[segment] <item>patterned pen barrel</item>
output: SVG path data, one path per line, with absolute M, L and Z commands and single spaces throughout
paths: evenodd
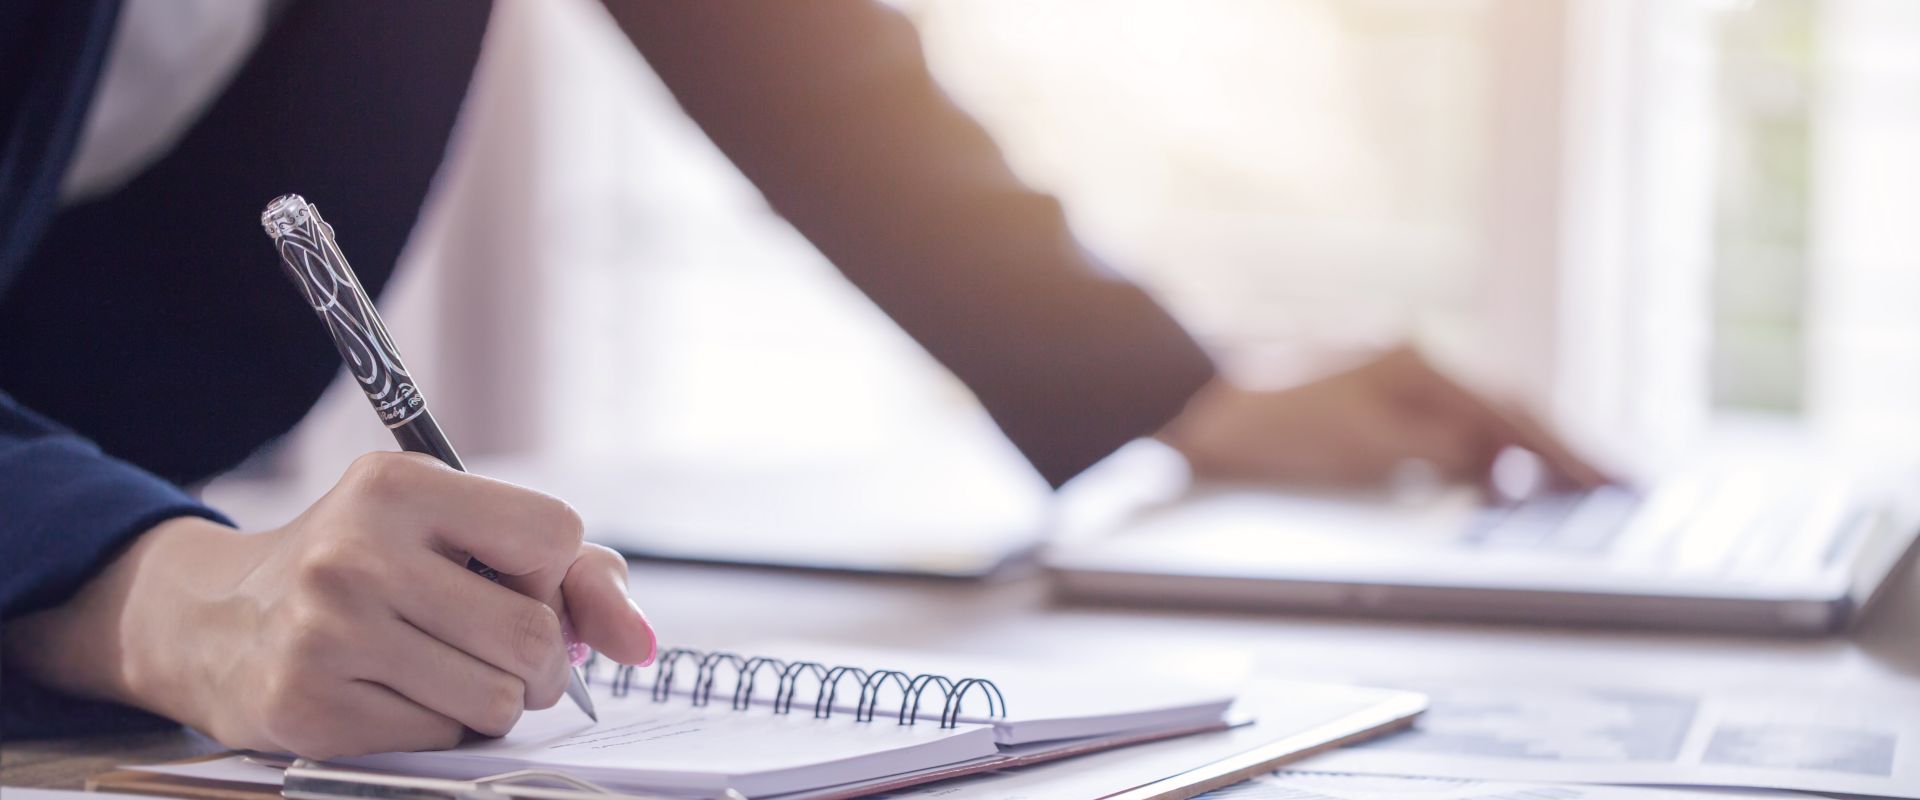
M 403 363 L 374 306 L 337 245 L 333 230 L 321 217 L 317 209 L 298 195 L 286 195 L 273 200 L 261 215 L 261 223 L 276 245 L 282 266 L 314 312 L 327 327 L 349 371 L 403 450 L 431 455 L 455 469 L 466 471 L 460 458 L 427 407 L 424 397 Z M 597 718 L 579 667 L 573 666 L 566 693 L 590 717 Z M 498 581 L 498 573 L 477 559 L 470 559 L 466 567 L 490 580 Z

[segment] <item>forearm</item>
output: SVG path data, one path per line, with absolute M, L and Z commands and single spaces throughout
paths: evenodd
M 1018 180 L 985 130 L 947 98 L 928 72 L 914 29 L 900 13 L 867 0 L 810 0 L 804 3 L 764 3 L 741 0 L 665 3 L 606 0 L 610 10 L 691 116 L 780 212 L 854 283 L 973 391 L 1003 430 L 1048 480 L 1058 485 L 1133 437 L 1147 435 L 1166 423 L 1213 373 L 1212 363 L 1186 332 L 1144 292 L 1102 268 L 1074 238 L 1058 202 Z
M 180 674 L 179 665 L 166 663 L 165 656 L 191 656 L 154 639 L 171 635 L 160 622 L 176 615 L 183 600 L 211 597 L 218 589 L 217 583 L 233 573 L 255 542 L 230 528 L 198 518 L 182 517 L 166 521 L 139 536 L 67 602 L 8 622 L 0 647 L 10 672 L 69 695 L 128 705 L 180 719 L 186 703 L 194 702 L 169 675 Z

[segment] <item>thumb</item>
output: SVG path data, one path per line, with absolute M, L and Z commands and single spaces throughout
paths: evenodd
M 569 621 L 579 640 L 618 662 L 645 666 L 652 663 L 658 642 L 651 625 L 627 592 L 627 565 L 624 558 L 608 548 L 593 544 L 583 544 L 579 555 L 569 569 L 562 583 L 562 591 Z

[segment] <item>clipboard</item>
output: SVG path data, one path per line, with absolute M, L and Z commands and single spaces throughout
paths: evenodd
M 286 781 L 280 794 L 288 800 L 672 800 L 662 795 L 618 792 L 555 770 L 524 769 L 471 780 L 454 780 L 395 775 L 329 768 L 301 758 L 286 768 Z M 748 800 L 745 796 L 729 788 L 714 800 Z
M 284 765 L 284 782 L 276 792 L 271 786 L 125 769 L 102 773 L 86 781 L 87 790 L 206 800 L 440 800 L 684 800 L 688 798 L 617 791 L 554 770 L 524 769 L 471 780 L 441 779 L 329 767 L 301 758 Z M 233 753 L 222 753 L 175 762 L 187 764 L 231 757 Z M 714 800 L 749 800 L 743 795 L 730 789 Z
M 94 775 L 86 780 L 83 787 L 87 792 L 105 792 L 198 800 L 278 800 L 282 797 L 275 788 L 259 784 L 186 777 L 127 768 L 121 768 Z M 166 763 L 184 765 L 219 760 L 234 756 L 234 752 L 220 752 Z

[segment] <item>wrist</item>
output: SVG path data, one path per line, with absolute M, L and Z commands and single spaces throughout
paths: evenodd
M 64 604 L 23 618 L 10 626 L 5 638 L 10 660 L 39 682 L 69 694 L 118 702 L 182 720 L 196 695 L 183 664 L 187 659 L 210 656 L 195 639 L 197 612 L 239 578 L 235 571 L 244 561 L 244 540 L 253 538 L 217 523 L 195 517 L 176 517 L 146 530 Z
M 1197 472 L 1211 462 L 1221 436 L 1230 432 L 1223 429 L 1222 420 L 1227 416 L 1222 409 L 1235 403 L 1244 391 L 1223 377 L 1217 375 L 1191 396 L 1180 412 L 1152 436 L 1180 453 Z

